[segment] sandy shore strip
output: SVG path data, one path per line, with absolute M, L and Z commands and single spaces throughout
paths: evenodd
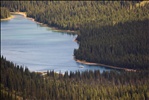
M 11 12 L 11 14 L 17 14 L 22 15 L 26 18 L 35 22 L 38 24 L 52 28 L 51 29 L 51 30 L 59 32 L 62 32 L 73 33 L 77 34 L 77 31 L 71 30 L 67 30 L 59 29 L 55 27 L 51 27 L 46 24 L 36 21 L 35 20 L 34 18 L 27 17 L 27 13 L 25 12 Z
M 137 71 L 133 69 L 123 68 L 118 67 L 109 65 L 102 64 L 96 63 L 88 62 L 81 60 L 75 59 L 75 61 L 82 64 L 89 65 L 101 66 L 114 69 L 122 70 L 135 72 Z
M 10 12 L 11 16 L 7 18 L 1 19 L 1 21 L 4 21 L 9 20 L 13 18 L 14 18 L 14 16 L 12 16 L 16 14 L 17 16 L 17 14 L 22 15 L 25 17 L 27 16 L 26 12 Z
M 22 15 L 25 17 L 27 17 L 27 16 L 26 12 L 10 12 L 11 14 Z
M 3 21 L 9 20 L 15 17 L 12 15 L 10 17 L 2 19 L 0 20 Z
M 114 66 L 107 65 L 103 64 L 95 63 L 88 62 L 81 60 L 75 59 L 76 62 L 88 65 L 92 65 L 101 66 L 109 68 L 121 70 L 130 71 L 136 72 L 137 71 L 133 69 L 123 68 L 118 67 Z M 11 14 L 17 14 L 22 15 L 27 18 L 37 23 L 38 24 L 44 25 L 48 27 L 49 27 L 47 24 L 41 23 L 36 21 L 32 18 L 28 17 L 27 16 L 26 12 L 11 12 Z M 69 30 L 62 30 L 55 27 L 50 27 L 53 31 L 65 32 L 70 33 L 77 33 L 77 31 Z M 5 20 L 9 20 L 15 17 L 12 15 L 10 17 L 3 19 L 1 19 L 1 21 Z M 75 42 L 77 42 L 76 38 L 74 41 Z M 45 72 L 44 73 L 45 75 Z

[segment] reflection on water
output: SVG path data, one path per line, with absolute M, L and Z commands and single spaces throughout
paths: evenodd
M 57 72 L 62 71 L 60 72 L 70 71 L 74 71 L 81 70 L 79 71 L 90 70 L 96 70 L 100 69 L 101 71 L 106 70 L 110 70 L 103 67 L 96 66 L 82 65 L 85 67 L 81 68 L 79 67 L 81 64 L 75 62 L 73 58 L 73 51 L 78 48 L 78 44 L 77 43 L 73 41 L 76 37 L 78 35 L 72 35 L 61 32 L 56 32 L 51 30 L 51 28 L 45 26 L 41 26 L 35 22 L 32 21 L 19 15 L 15 15 L 15 18 L 9 21 L 5 21 L 1 22 L 1 54 L 7 58 L 7 59 L 16 63 L 17 64 L 21 65 L 26 66 L 32 71 L 37 71 L 54 70 Z

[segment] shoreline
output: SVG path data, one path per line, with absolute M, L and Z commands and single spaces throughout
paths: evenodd
M 33 18 L 29 17 L 27 17 L 27 13 L 25 12 L 11 12 L 11 14 L 22 15 L 26 18 L 37 23 L 38 24 L 51 28 L 52 31 L 63 32 L 69 33 L 73 33 L 77 34 L 77 31 L 71 30 L 67 30 L 59 29 L 56 27 L 52 27 L 48 25 L 37 21 Z
M 15 17 L 12 15 L 11 16 L 3 19 L 1 19 L 1 21 L 5 21 L 10 20 Z
M 47 27 L 51 28 L 51 30 L 61 32 L 73 33 L 77 34 L 77 31 L 69 30 L 65 30 L 59 29 L 55 27 L 51 27 L 46 24 L 36 21 L 35 20 L 34 18 L 28 17 L 27 16 L 26 12 L 11 12 L 11 14 L 17 14 L 15 15 L 19 14 L 17 15 L 22 15 L 26 18 L 37 23 L 38 24 L 43 25 Z M 103 67 L 115 69 L 129 71 L 135 72 L 137 71 L 133 69 L 123 68 L 118 67 L 104 64 L 94 63 L 81 60 L 77 59 L 74 58 L 74 60 L 78 63 L 89 65 L 103 66 Z M 15 17 L 12 15 L 11 16 L 5 19 L 0 19 L 3 20 L 9 20 Z M 78 42 L 75 38 L 74 42 Z
M 114 66 L 104 64 L 96 63 L 88 62 L 83 60 L 75 59 L 74 57 L 74 59 L 77 63 L 86 64 L 84 65 L 89 65 L 93 66 L 91 65 L 99 66 L 103 67 L 110 68 L 114 69 L 127 71 L 136 72 L 136 70 L 127 68 L 122 68 Z
M 47 26 L 51 28 L 51 30 L 59 32 L 62 32 L 73 33 L 77 34 L 77 31 L 71 30 L 67 30 L 59 29 L 55 27 L 51 27 L 47 25 Z
M 23 15 L 24 17 L 28 17 L 27 16 L 26 12 L 10 12 L 11 14 L 18 15 Z
M 41 75 L 42 76 L 48 75 L 47 74 L 48 70 L 46 71 L 32 71 L 34 72 Z M 66 73 L 54 72 L 54 74 L 58 74 L 59 76 L 59 74 L 64 75 Z

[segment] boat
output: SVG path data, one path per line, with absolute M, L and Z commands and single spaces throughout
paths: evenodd
M 79 68 L 83 68 L 85 66 L 81 65 L 80 64 Z

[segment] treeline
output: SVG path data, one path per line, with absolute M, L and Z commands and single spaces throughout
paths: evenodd
M 7 8 L 3 7 L 0 7 L 1 12 L 0 17 L 2 19 L 7 18 L 11 16 L 10 12 Z
M 105 64 L 112 65 L 120 67 L 137 69 L 148 68 L 149 66 L 148 61 L 149 63 L 149 44 L 148 46 L 149 40 L 148 22 L 149 16 L 149 3 L 144 3 L 143 7 L 140 1 L 125 1 L 120 1 L 1 1 L 1 6 L 6 7 L 11 11 L 23 11 L 27 12 L 27 17 L 33 17 L 37 21 L 47 24 L 50 26 L 59 28 L 61 29 L 78 30 L 78 34 L 80 34 L 77 39 L 79 41 L 80 45 L 79 49 L 74 51 L 74 54 L 77 59 L 84 60 L 91 62 L 93 62 Z
M 74 50 L 74 54 L 76 58 L 76 59 L 85 60 L 89 62 L 93 62 L 110 65 L 126 68 L 139 69 L 148 69 L 149 67 L 149 32 L 148 28 L 149 24 L 149 19 L 145 19 L 147 20 L 141 20 L 125 22 L 125 23 L 120 22 L 114 25 L 100 26 L 97 21 L 97 23 L 94 22 L 88 23 L 82 26 L 80 30 L 80 35 L 78 35 L 77 39 L 79 42 L 79 48 L 78 50 Z
M 62 29 L 77 30 L 81 29 L 79 28 L 86 23 L 94 20 L 95 21 L 100 22 L 101 25 L 110 24 L 115 24 L 120 22 L 124 22 L 129 20 L 140 19 L 140 18 L 143 19 L 148 17 L 148 12 L 149 14 L 148 7 L 136 6 L 136 3 L 138 3 L 141 1 L 106 1 L 102 0 L 104 1 L 1 1 L 1 6 L 9 8 L 10 11 L 23 11 L 27 12 L 27 16 L 30 17 L 34 18 L 35 20 L 49 25 L 49 26 L 56 27 Z M 144 5 L 147 6 L 147 5 L 148 4 Z
M 48 70 L 47 75 L 43 76 L 42 75 L 35 72 L 30 72 L 28 69 L 21 66 L 16 65 L 12 62 L 8 61 L 3 57 L 1 57 L 1 82 L 0 80 L 1 88 L 1 100 L 7 100 L 7 98 L 14 100 L 21 100 L 19 99 L 27 100 L 25 99 L 34 100 L 100 100 L 98 99 L 105 100 L 148 100 L 149 98 L 149 72 L 148 70 L 144 70 L 135 72 L 116 71 L 112 71 L 100 73 L 99 69 L 95 71 L 75 72 L 70 72 L 70 74 L 69 75 L 66 71 L 64 75 L 54 73 L 54 71 L 49 71 Z

